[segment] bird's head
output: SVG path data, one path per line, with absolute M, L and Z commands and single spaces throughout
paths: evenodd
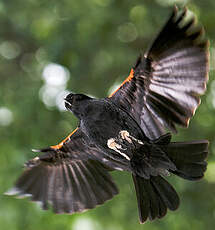
M 79 118 L 83 115 L 87 105 L 88 105 L 89 100 L 93 99 L 92 98 L 83 94 L 73 94 L 71 93 L 67 95 L 65 99 L 64 97 L 65 102 L 65 106 L 67 109 L 68 110 L 72 112 Z

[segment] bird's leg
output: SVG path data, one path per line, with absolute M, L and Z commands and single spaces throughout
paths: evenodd
M 130 160 L 130 158 L 124 153 L 119 150 L 124 150 L 121 145 L 117 143 L 115 138 L 110 138 L 109 140 L 108 138 L 107 145 L 110 149 L 112 149 L 117 152 L 128 160 Z
M 119 132 L 119 136 L 124 140 L 125 140 L 131 144 L 132 142 L 131 136 L 130 136 L 128 131 L 124 130 L 123 130 Z
M 118 137 L 114 138 L 112 138 L 108 139 L 107 144 L 108 148 L 109 148 L 117 152 L 125 158 L 130 161 L 130 157 L 125 153 L 129 151 L 130 152 L 134 148 L 136 148 L 136 144 L 143 145 L 145 144 L 140 140 L 137 139 L 129 134 L 129 132 L 125 130 L 123 130 L 119 132 Z
M 129 132 L 125 130 L 123 130 L 119 132 L 119 134 L 123 140 L 125 140 L 129 142 L 130 143 L 132 143 L 134 141 L 138 143 L 139 144 L 144 145 L 144 143 L 140 140 L 137 139 L 129 134 Z
M 118 149 L 122 149 L 122 146 L 121 145 L 117 143 L 115 138 L 112 138 L 108 139 L 108 140 L 107 144 L 109 148 L 116 150 Z

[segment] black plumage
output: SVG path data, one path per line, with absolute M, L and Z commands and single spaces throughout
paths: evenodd
M 41 203 L 43 209 L 48 209 L 51 204 L 55 213 L 69 213 L 80 212 L 93 208 L 97 205 L 102 204 L 118 193 L 117 187 L 112 180 L 109 171 L 114 170 L 130 171 L 132 175 L 136 191 L 140 220 L 141 224 L 148 219 L 152 220 L 165 216 L 167 209 L 176 210 L 179 205 L 179 198 L 175 190 L 164 178 L 171 173 L 188 180 L 196 180 L 202 178 L 206 169 L 206 159 L 208 151 L 208 142 L 204 140 L 188 142 L 171 142 L 171 133 L 166 133 L 166 129 L 176 132 L 176 125 L 187 127 L 189 122 L 200 102 L 199 96 L 205 92 L 209 68 L 208 42 L 203 35 L 203 28 L 195 24 L 195 17 L 187 19 L 186 9 L 179 11 L 176 7 L 171 16 L 145 55 L 139 57 L 129 76 L 118 89 L 111 96 L 101 99 L 96 99 L 80 94 L 69 94 L 65 99 L 65 107 L 80 119 L 79 127 L 60 144 L 39 150 L 42 154 L 26 163 L 26 169 L 16 183 L 14 188 L 7 193 L 21 196 L 29 195 L 32 201 L 37 201 Z

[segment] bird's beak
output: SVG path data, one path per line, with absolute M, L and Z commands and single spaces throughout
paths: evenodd
M 64 101 L 65 99 L 65 103 L 68 103 L 71 107 L 71 104 L 67 98 L 65 96 Z
M 67 98 L 64 98 L 65 102 L 65 105 L 66 109 L 71 110 L 72 105 Z

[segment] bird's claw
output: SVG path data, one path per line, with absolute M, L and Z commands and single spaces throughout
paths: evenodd
M 140 140 L 137 139 L 129 134 L 129 132 L 125 130 L 123 130 L 119 132 L 119 134 L 123 140 L 125 140 L 131 144 L 133 141 L 137 142 L 139 144 L 143 145 L 144 143 Z

